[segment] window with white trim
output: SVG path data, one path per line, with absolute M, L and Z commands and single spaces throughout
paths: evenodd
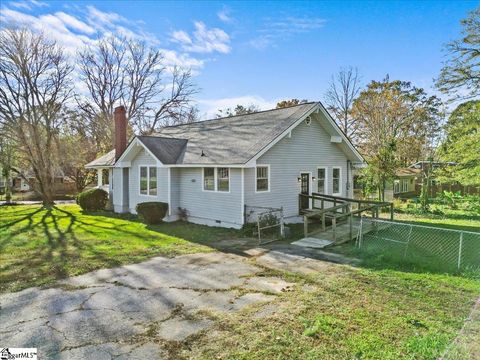
M 156 196 L 157 194 L 157 186 L 158 188 L 157 179 L 157 168 L 153 166 L 140 166 L 139 187 L 141 195 L 145 195 Z
M 269 167 L 267 166 L 257 166 L 256 171 L 256 191 L 259 192 L 265 191 L 269 191 Z
M 215 189 L 215 169 L 213 168 L 204 168 L 203 186 L 204 190 L 210 191 L 214 191 Z
M 403 179 L 402 182 L 402 192 L 408 192 L 408 181 L 407 179 Z
M 325 188 L 326 180 L 326 168 L 318 168 L 317 171 L 317 192 L 323 194 L 327 193 L 326 192 L 326 186 Z
M 332 171 L 332 192 L 335 196 L 336 193 L 337 195 L 341 193 L 341 168 L 337 167 L 334 167 Z
M 217 168 L 217 191 L 229 192 L 229 168 Z
M 394 194 L 396 194 L 400 193 L 400 180 L 394 180 Z

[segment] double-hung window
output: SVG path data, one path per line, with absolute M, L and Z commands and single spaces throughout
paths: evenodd
M 267 166 L 257 166 L 256 171 L 256 191 L 258 192 L 269 191 L 269 167 Z
M 229 192 L 229 168 L 217 168 L 217 191 Z
M 341 194 L 341 168 L 337 167 L 334 167 L 332 171 L 332 191 L 333 195 L 337 195 Z
M 157 194 L 157 168 L 153 166 L 140 166 L 140 170 L 139 185 L 141 195 L 145 195 L 156 196 Z
M 230 182 L 230 176 L 229 168 L 219 168 L 207 167 L 203 169 L 203 191 L 210 191 L 229 192 L 230 188 L 229 184 Z
M 317 192 L 322 194 L 326 194 L 326 168 L 318 168 L 317 171 Z
M 210 191 L 214 191 L 215 189 L 215 178 L 214 180 L 215 174 L 215 169 L 213 168 L 204 168 L 203 186 L 204 190 Z

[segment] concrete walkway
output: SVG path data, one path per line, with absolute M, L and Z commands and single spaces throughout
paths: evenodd
M 279 278 L 254 276 L 262 270 L 248 261 L 245 257 L 222 253 L 211 253 L 179 256 L 175 258 L 157 257 L 145 262 L 112 269 L 104 269 L 64 280 L 47 289 L 33 288 L 0 296 L 0 338 L 3 346 L 14 347 L 38 347 L 39 359 L 109 359 L 113 358 L 124 359 L 164 358 L 169 356 L 169 349 L 173 344 L 181 342 L 208 330 L 214 323 L 214 318 L 207 314 L 238 311 L 249 305 L 270 302 L 276 298 L 275 294 L 286 290 L 294 285 Z

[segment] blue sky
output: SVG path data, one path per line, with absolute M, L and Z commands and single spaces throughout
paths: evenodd
M 438 75 L 444 55 L 443 44 L 460 36 L 460 19 L 464 18 L 468 11 L 479 5 L 479 1 L 377 1 L 271 2 L 265 1 L 223 2 L 217 1 L 199 2 L 111 1 L 80 1 L 2 0 L 0 19 L 2 25 L 16 23 L 43 31 L 63 45 L 73 54 L 81 47 L 99 37 L 111 33 L 119 33 L 141 39 L 163 50 L 167 64 L 191 67 L 195 74 L 195 81 L 202 90 L 196 97 L 203 116 L 212 115 L 216 109 L 240 103 L 247 105 L 253 103 L 263 108 L 273 107 L 278 100 L 292 98 L 322 100 L 332 75 L 342 67 L 357 66 L 365 84 L 372 79 L 380 80 L 388 73 L 392 79 L 408 80 L 432 93 L 433 78 Z

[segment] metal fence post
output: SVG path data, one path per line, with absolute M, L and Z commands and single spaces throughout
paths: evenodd
M 460 236 L 459 247 L 458 259 L 457 268 L 460 269 L 461 265 L 461 257 L 463 241 L 463 232 L 460 232 Z
M 284 225 L 283 208 L 283 205 L 280 209 L 280 231 L 281 237 L 283 237 L 285 236 Z
M 408 249 L 411 238 L 412 228 L 413 230 L 413 225 L 410 225 L 410 228 L 408 236 L 406 245 L 404 253 L 404 260 L 407 254 Z

